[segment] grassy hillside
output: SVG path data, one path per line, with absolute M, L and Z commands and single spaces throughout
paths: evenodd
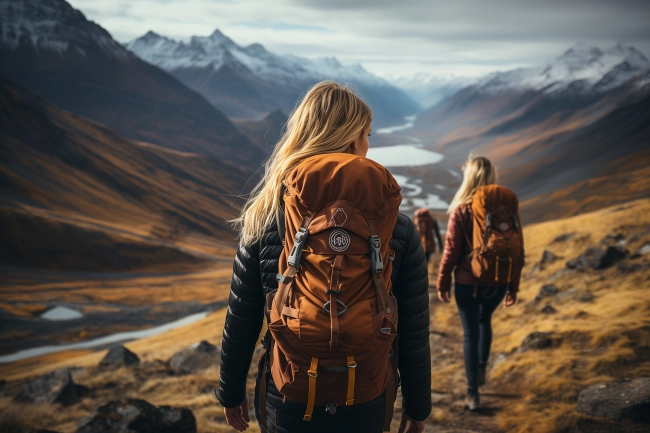
M 455 305 L 440 304 L 431 293 L 432 391 L 434 406 L 426 432 L 505 432 L 644 431 L 633 425 L 608 423 L 579 415 L 575 410 L 578 393 L 589 385 L 621 378 L 650 376 L 650 291 L 650 254 L 627 258 L 611 268 L 584 273 L 565 269 L 565 261 L 576 257 L 589 247 L 619 244 L 633 252 L 650 242 L 650 198 L 570 218 L 530 225 L 525 228 L 528 258 L 518 304 L 510 309 L 498 309 L 494 317 L 494 341 L 487 386 L 482 390 L 484 409 L 478 413 L 470 413 L 463 409 L 461 400 L 466 387 L 462 357 L 462 331 Z M 124 396 L 143 398 L 153 403 L 186 406 L 194 411 L 201 432 L 226 432 L 222 411 L 211 393 L 218 381 L 218 368 L 199 375 L 176 376 L 169 373 L 163 363 L 177 350 L 204 339 L 216 343 L 220 342 L 225 310 L 219 310 L 200 322 L 154 337 L 126 344 L 146 362 L 138 368 L 106 372 L 95 367 L 105 352 L 84 351 L 61 353 L 0 366 L 0 377 L 9 381 L 0 393 L 0 421 L 50 428 L 65 432 L 74 431 L 76 421 L 109 400 Z M 77 382 L 90 388 L 90 394 L 79 403 L 63 411 L 58 406 L 22 407 L 9 402 L 27 379 L 58 368 L 71 366 L 84 367 L 73 374 Z M 550 348 L 522 350 L 522 342 L 534 332 L 549 332 Z M 544 284 L 554 284 L 558 290 L 556 294 L 536 302 L 535 298 Z M 560 257 L 556 262 L 536 266 L 546 249 Z M 248 382 L 249 400 L 253 395 L 254 365 Z M 228 282 L 225 274 L 217 285 L 226 293 Z M 432 265 L 430 278 L 434 281 L 436 268 Z
M 433 388 L 443 395 L 432 416 L 441 426 L 460 424 L 471 429 L 481 424 L 481 431 L 536 432 L 575 431 L 612 431 L 616 428 L 626 428 L 630 431 L 642 431 L 635 427 L 600 423 L 579 415 L 575 409 L 579 391 L 591 385 L 616 379 L 650 376 L 650 290 L 650 254 L 626 259 L 609 269 L 581 272 L 566 269 L 565 261 L 576 257 L 589 247 L 603 247 L 617 242 L 632 253 L 650 242 L 650 198 L 569 218 L 526 226 L 524 230 L 527 258 L 518 304 L 514 308 L 496 310 L 493 321 L 494 339 L 484 399 L 487 409 L 481 414 L 464 415 L 458 403 L 466 387 L 462 357 L 462 330 L 455 305 L 443 305 L 435 300 L 432 306 L 432 322 Z M 551 348 L 543 350 L 521 348 L 527 337 L 536 332 L 549 333 Z M 557 294 L 534 301 L 542 286 L 553 283 L 558 290 Z M 553 263 L 538 265 L 544 251 L 552 252 L 560 258 Z M 450 393 L 455 398 L 445 399 L 444 393 Z

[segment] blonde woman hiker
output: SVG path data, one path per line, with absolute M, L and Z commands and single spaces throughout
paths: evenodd
M 463 168 L 463 181 L 448 209 L 449 217 L 443 255 L 440 265 L 437 285 L 438 297 L 443 302 L 449 302 L 453 275 L 454 281 L 456 302 L 464 330 L 464 358 L 468 385 L 465 403 L 470 410 L 480 409 L 479 387 L 485 384 L 487 367 L 492 339 L 491 317 L 498 305 L 504 300 L 504 307 L 513 306 L 516 301 L 524 259 L 523 239 L 516 195 L 506 187 L 497 185 L 497 170 L 488 158 L 471 155 Z
M 259 362 L 255 393 L 255 412 L 261 431 L 270 433 L 317 432 L 356 433 L 389 431 L 397 388 L 400 381 L 403 399 L 400 432 L 422 432 L 431 410 L 431 374 L 429 338 L 428 273 L 419 236 L 410 218 L 398 212 L 401 200 L 400 187 L 387 169 L 367 158 L 372 117 L 371 109 L 349 89 L 333 82 L 323 82 L 313 86 L 290 116 L 285 133 L 265 166 L 265 173 L 236 221 L 241 240 L 234 264 L 229 305 L 223 332 L 220 382 L 216 395 L 223 406 L 227 423 L 238 431 L 247 430 L 250 421 L 246 388 L 248 372 L 265 317 L 270 328 L 263 340 L 265 350 Z

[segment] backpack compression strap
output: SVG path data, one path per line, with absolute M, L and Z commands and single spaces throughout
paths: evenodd
M 382 277 L 383 277 L 383 261 L 381 255 L 381 242 L 377 231 L 376 220 L 369 220 L 368 223 L 370 230 L 371 236 L 369 240 L 371 249 L 371 267 L 373 280 L 377 293 L 377 298 L 380 303 L 379 308 L 380 311 L 385 311 L 386 314 L 390 315 L 394 313 L 389 306 L 388 293 Z
M 381 255 L 381 242 L 379 238 L 375 219 L 368 221 L 371 234 L 370 240 L 372 276 L 377 292 L 380 311 L 384 311 L 388 317 L 397 313 L 390 308 L 389 299 L 389 295 L 383 280 L 383 263 Z M 387 375 L 385 399 L 386 403 L 384 431 L 390 431 L 390 427 L 393 415 L 394 408 L 394 404 L 397 395 L 398 379 L 398 371 L 397 367 L 398 357 L 397 342 L 398 338 L 396 335 L 391 346 Z M 354 375 L 348 381 L 354 381 Z
M 284 307 L 286 306 L 287 297 L 292 285 L 295 276 L 299 268 L 303 250 L 309 234 L 308 227 L 312 220 L 313 216 L 309 215 L 304 217 L 301 226 L 295 236 L 294 243 L 288 261 L 289 267 L 284 275 L 279 274 L 277 275 L 278 285 L 278 291 L 276 295 L 276 308 L 278 315 L 282 316 Z

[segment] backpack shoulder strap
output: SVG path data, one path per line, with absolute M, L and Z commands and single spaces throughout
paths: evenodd
M 281 241 L 284 241 L 286 233 L 285 221 L 284 204 L 283 200 L 280 199 L 279 207 L 275 217 L 276 217 L 276 222 L 278 231 Z M 281 191 L 281 197 L 283 196 L 286 187 L 282 184 Z

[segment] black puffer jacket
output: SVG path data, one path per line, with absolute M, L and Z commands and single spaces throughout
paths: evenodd
M 422 245 L 414 224 L 406 215 L 399 213 L 390 246 L 396 254 L 393 264 L 392 282 L 393 292 L 398 302 L 398 348 L 402 393 L 407 414 L 416 420 L 423 420 L 429 416 L 431 409 L 431 389 L 429 329 L 428 273 Z M 266 293 L 277 289 L 278 262 L 283 246 L 275 224 L 265 234 L 259 243 L 246 247 L 240 247 L 235 259 L 228 310 L 223 333 L 220 382 L 218 396 L 220 403 L 227 408 L 236 407 L 245 399 L 246 381 L 253 354 L 264 320 L 263 311 Z

